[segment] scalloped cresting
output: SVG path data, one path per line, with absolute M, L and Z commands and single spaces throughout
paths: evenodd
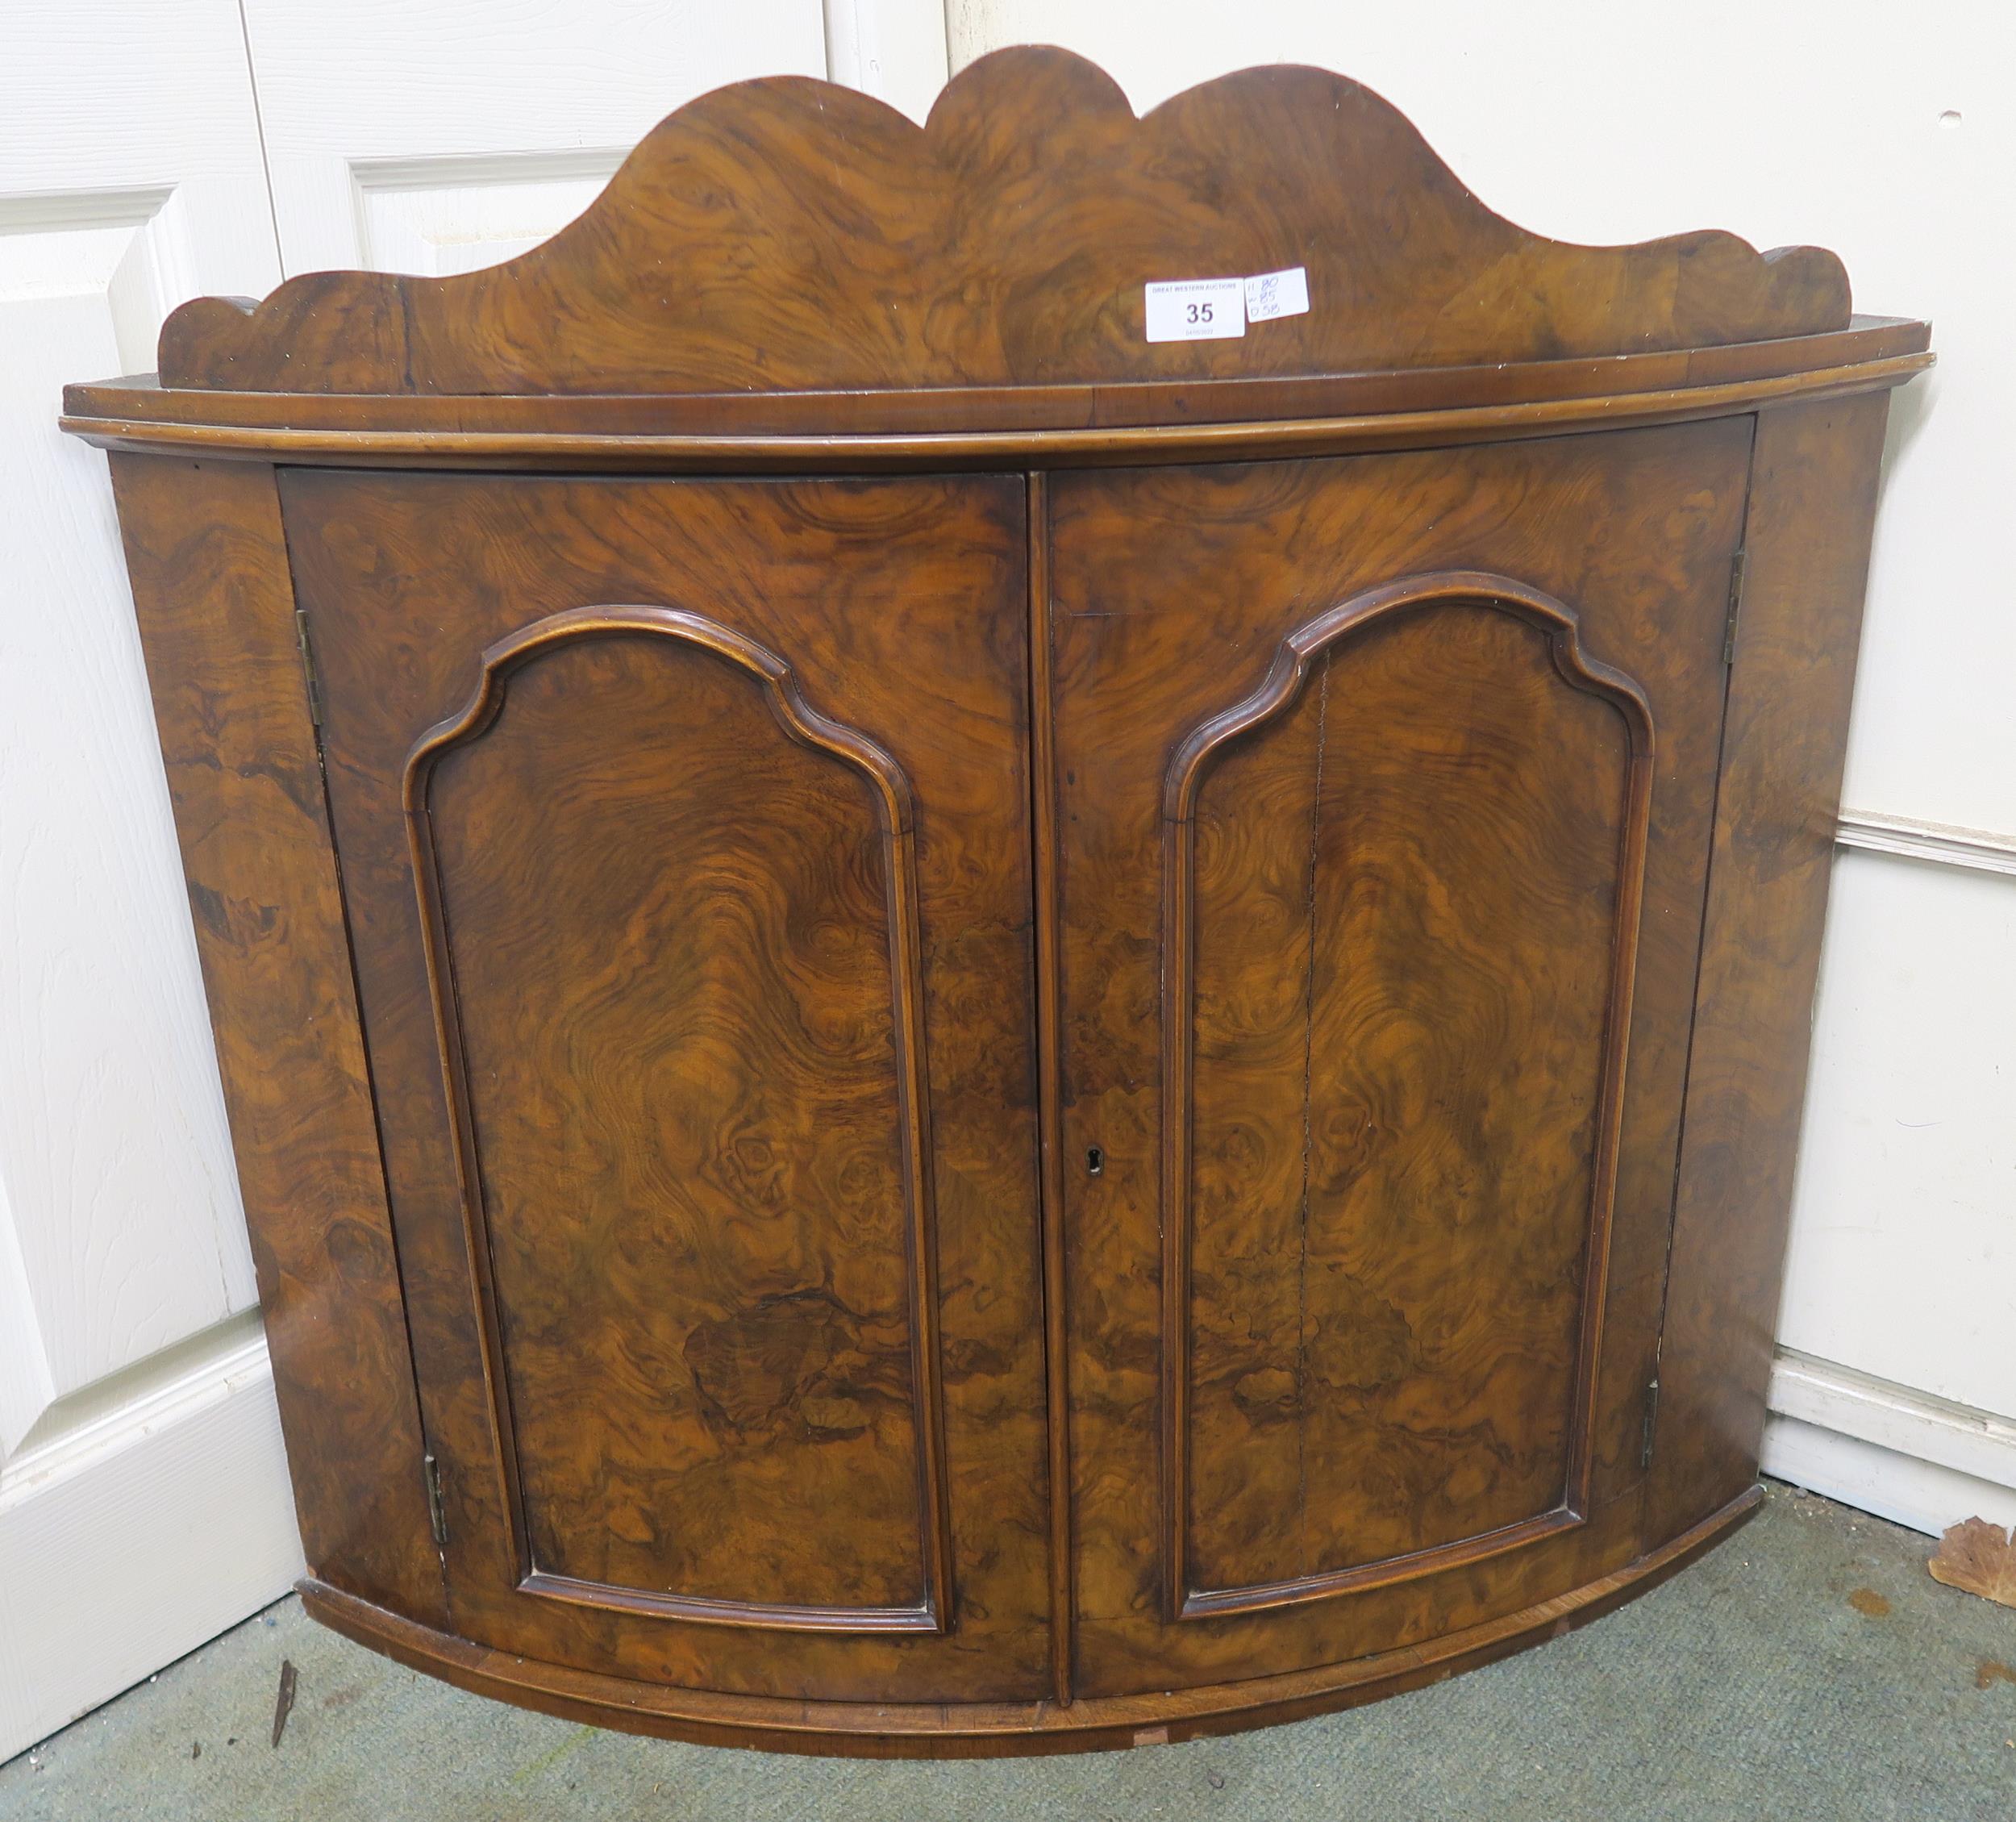
M 1705 231 L 1626 247 L 1584 247 L 1536 236 L 1485 208 L 1392 105 L 1346 77 L 1299 65 L 1256 67 L 1203 84 L 1137 119 L 1118 85 L 1092 63 L 1053 48 L 1016 48 L 981 58 L 948 85 L 923 127 L 856 91 L 801 77 L 764 78 L 715 90 L 679 109 L 644 139 L 589 211 L 541 246 L 497 267 L 444 279 L 348 272 L 304 274 L 260 302 L 203 298 L 173 313 L 159 344 L 163 386 L 241 392 L 387 394 L 662 394 L 1019 386 L 1267 377 L 1602 356 L 1722 345 L 1845 329 L 1851 316 L 1847 277 L 1835 254 L 1809 247 L 1760 253 L 1734 234 Z M 1305 265 L 1312 309 L 1223 341 L 1148 344 L 1143 336 L 1146 281 L 1265 272 Z

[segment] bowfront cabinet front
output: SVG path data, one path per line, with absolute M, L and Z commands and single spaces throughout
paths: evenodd
M 1927 363 L 1923 324 L 1852 316 L 1838 261 L 1710 234 L 1615 249 L 1546 243 L 1485 211 L 1385 102 L 1320 71 L 1248 71 L 1136 119 L 1098 71 L 1058 52 L 1012 52 L 962 73 L 923 129 L 856 95 L 788 80 L 725 90 L 668 120 L 574 227 L 506 266 L 445 280 L 313 274 L 259 305 L 202 299 L 169 320 L 158 377 L 71 389 L 67 426 L 109 448 L 252 1230 L 317 1616 L 381 1651 L 483 1692 L 608 1724 L 786 1749 L 949 1754 L 1138 1745 L 1314 1713 L 1435 1678 L 1591 1617 L 1681 1566 L 1749 1513 L 1886 392 Z M 1302 270 L 1243 333 L 1168 340 L 1160 283 Z

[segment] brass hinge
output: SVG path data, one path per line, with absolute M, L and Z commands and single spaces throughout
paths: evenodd
M 1643 1424 L 1641 1458 L 1641 1468 L 1649 1468 L 1653 1455 L 1656 1417 L 1660 1392 L 1660 1382 L 1656 1376 L 1649 1382 L 1646 1390 Z
M 423 1473 L 432 1534 L 437 1546 L 444 1547 L 448 1541 L 441 1486 L 440 1471 L 437 1457 L 431 1452 L 423 1455 Z
M 297 639 L 306 690 L 306 701 L 313 726 L 319 731 L 322 726 L 322 707 L 320 688 L 314 657 L 306 611 L 297 607 L 294 616 L 297 627 Z
M 1746 551 L 1739 548 L 1732 556 L 1722 651 L 1722 661 L 1726 667 L 1733 665 L 1746 563 Z

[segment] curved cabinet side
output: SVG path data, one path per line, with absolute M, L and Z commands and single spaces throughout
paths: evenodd
M 1681 1531 L 1754 1478 L 1764 1430 L 1826 910 L 1889 400 L 1882 394 L 1786 408 L 1760 416 L 1752 486 L 1741 615 L 1736 623 L 1666 1296 L 1659 1407 L 1643 1535 L 1652 1542 Z
M 110 465 L 212 1021 L 307 1563 L 320 1581 L 423 1623 L 444 1624 L 445 1602 L 420 1472 L 423 1444 L 405 1311 L 316 746 L 303 683 L 284 536 L 271 468 L 114 454 Z

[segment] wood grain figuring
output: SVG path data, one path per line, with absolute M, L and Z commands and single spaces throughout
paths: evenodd
M 1164 791 L 1164 1495 L 1172 1618 L 1310 1599 L 1506 1550 L 1580 1520 L 1588 1498 L 1590 1406 L 1608 1235 L 1652 765 L 1650 711 L 1635 684 L 1585 657 L 1569 609 L 1504 577 L 1452 573 L 1377 588 L 1296 627 L 1255 694 L 1205 723 L 1175 750 Z
M 328 272 L 291 279 L 262 304 L 208 298 L 181 306 L 162 331 L 159 372 L 169 386 L 299 393 L 589 394 L 993 385 L 1269 374 L 1615 355 L 1837 331 L 1849 323 L 1848 284 L 1839 260 L 1815 248 L 1760 254 L 1731 234 L 1705 231 L 1627 248 L 1582 248 L 1527 233 L 1479 203 L 1390 105 L 1347 78 L 1288 65 L 1245 70 L 1189 90 L 1139 121 L 1110 77 L 1063 50 L 1025 47 L 979 59 L 948 85 L 923 127 L 856 92 L 791 77 L 735 85 L 689 103 L 647 137 L 588 212 L 540 248 L 496 268 L 444 279 Z M 1225 340 L 1150 344 L 1143 337 L 1143 285 L 1150 281 L 1264 273 L 1306 266 L 1313 308 Z
M 808 707 L 782 658 L 701 615 L 669 608 L 588 607 L 538 621 L 489 647 L 470 703 L 415 746 L 403 781 L 490 1393 L 523 1584 L 548 1595 L 706 1621 L 839 1630 L 944 1630 L 950 1525 L 943 1486 L 911 786 L 886 752 Z M 752 1544 L 748 1514 L 804 1499 L 813 1521 Z
M 441 1463 L 456 1627 L 501 1650 L 683 1686 L 820 1699 L 1032 1699 L 1050 1693 L 1048 1543 L 1030 918 L 1025 487 L 1019 477 L 876 482 L 626 482 L 296 473 L 283 482 L 289 542 L 323 682 L 330 788 L 430 1436 Z M 501 643 L 543 620 L 611 602 L 657 611 L 634 637 L 562 640 L 511 673 L 495 725 L 443 760 L 435 821 L 485 1203 L 497 1207 L 498 1347 L 485 1349 L 403 797 L 410 757 L 433 732 L 464 716 Z M 922 999 L 918 1142 L 928 1144 L 950 1552 L 948 1632 L 890 1612 L 923 1603 L 917 1432 L 893 1010 L 888 832 L 903 825 L 898 776 L 910 784 Z M 535 1579 L 525 1582 L 485 1358 L 511 1362 L 522 1338 L 548 1407 L 525 1489 Z M 677 1595 L 856 1610 L 843 1629 L 776 1631 L 573 1586 L 587 1581 Z M 756 648 L 789 663 L 806 723 L 873 744 L 890 789 L 780 727 Z
M 399 1275 L 314 741 L 302 682 L 281 516 L 271 469 L 117 457 L 112 471 L 238 1162 L 306 1561 L 315 1576 L 360 1598 L 445 1624 L 440 1567 L 429 1532 L 419 1460 L 423 1448 Z
M 1725 685 L 1720 657 L 1732 558 L 1741 536 L 1751 426 L 1740 420 L 1442 454 L 1062 476 L 1052 480 L 1053 669 L 1063 840 L 1064 1128 L 1068 1157 L 1100 1146 L 1103 1172 L 1068 1178 L 1078 1624 L 1080 1698 L 1279 1672 L 1437 1634 L 1606 1574 L 1635 1553 L 1645 1387 L 1652 1378 Z M 1334 604 L 1448 569 L 1486 572 L 1572 610 L 1585 658 L 1641 690 L 1658 738 L 1645 842 L 1639 938 L 1616 1140 L 1614 1220 L 1587 1289 L 1597 1332 L 1584 1522 L 1537 1525 L 1498 1551 L 1489 1574 L 1458 1559 L 1316 1598 L 1171 1622 L 1162 1440 L 1164 1094 L 1164 844 L 1172 762 L 1189 733 L 1261 692 L 1288 637 Z M 1496 1524 L 1530 1495 L 1522 1519 L 1558 1504 L 1564 1416 L 1528 1410 L 1576 1295 L 1560 1195 L 1586 1232 L 1598 1169 L 1588 1121 L 1616 910 L 1619 711 L 1560 678 L 1537 641 L 1496 654 L 1505 677 L 1545 679 L 1539 695 L 1478 686 L 1475 644 L 1442 631 L 1418 664 L 1459 667 L 1440 698 L 1408 694 L 1406 665 L 1364 673 L 1369 733 L 1339 735 L 1366 789 L 1384 788 L 1391 865 L 1417 881 L 1464 828 L 1460 800 L 1431 765 L 1388 763 L 1385 748 L 1414 755 L 1495 728 L 1464 769 L 1482 795 L 1602 862 L 1578 886 L 1597 903 L 1561 913 L 1587 978 L 1476 987 L 1477 994 L 1556 993 L 1564 1019 L 1499 1093 L 1535 1115 L 1553 1143 L 1497 1193 L 1556 1211 L 1519 1239 L 1476 1229 L 1460 1242 L 1535 1275 L 1492 1284 L 1430 1357 L 1489 1359 L 1497 1303 L 1531 1282 L 1534 1320 L 1556 1323 L 1532 1365 L 1510 1365 L 1485 1411 L 1465 1401 L 1461 1375 L 1395 1385 L 1388 1412 L 1408 1419 L 1367 1488 L 1345 1479 L 1368 1461 L 1355 1435 L 1314 1422 L 1314 1486 L 1345 1491 L 1340 1525 L 1369 1515 L 1369 1555 L 1404 1544 L 1404 1511 L 1432 1541 L 1460 1528 L 1451 1505 Z M 1253 957 L 1236 974 L 1264 1008 L 1288 978 L 1289 1102 L 1198 1168 L 1235 1173 L 1250 1157 L 1276 1164 L 1235 1207 L 1228 1175 L 1217 1257 L 1279 1259 L 1278 1195 L 1299 1198 L 1301 1093 L 1292 1033 L 1309 907 L 1310 795 L 1275 842 L 1252 840 L 1248 855 Z M 1265 1587 L 1289 1565 L 1355 1567 L 1352 1543 L 1318 1518 L 1302 1559 L 1296 1486 L 1210 1509 L 1196 1474 L 1190 1544 L 1218 1549 L 1225 1584 Z M 1260 1382 L 1214 1404 L 1211 1450 L 1285 1488 L 1283 1432 Z M 1451 945 L 1392 888 L 1368 982 L 1447 980 Z M 1376 1361 L 1377 1315 L 1410 1269 L 1460 1320 L 1464 1291 L 1433 1286 L 1439 1240 L 1369 1266 L 1381 1290 L 1339 1333 Z M 1585 779 L 1560 808 L 1561 763 L 1531 723 L 1535 703 L 1583 707 L 1587 724 L 1553 723 L 1612 783 L 1593 820 L 1571 807 L 1599 800 Z M 1449 1048 L 1430 1093 L 1455 1125 L 1492 1103 Z M 1503 850 L 1473 832 L 1465 915 L 1506 903 Z M 1444 1491 L 1420 1468 L 1423 1437 L 1492 1429 Z M 1311 1161 L 1336 1177 L 1345 1220 L 1354 1128 L 1343 1099 Z M 1434 1148 L 1433 1124 L 1398 1121 L 1378 1169 Z M 1354 779 L 1325 762 L 1347 839 Z M 1372 1231 L 1405 1236 L 1406 1211 L 1364 1206 Z M 1354 661 L 1349 639 L 1332 656 L 1331 707 Z M 1309 739 L 1314 724 L 1289 719 L 1256 740 Z M 1269 882 L 1285 882 L 1286 914 L 1260 909 Z M 1520 912 L 1502 934 L 1546 949 Z M 1355 1370 L 1342 1350 L 1323 1365 L 1342 1381 Z M 1231 1340 L 1243 1340 L 1235 1299 L 1225 1307 Z M 1549 1252 L 1568 1286 L 1545 1284 Z

